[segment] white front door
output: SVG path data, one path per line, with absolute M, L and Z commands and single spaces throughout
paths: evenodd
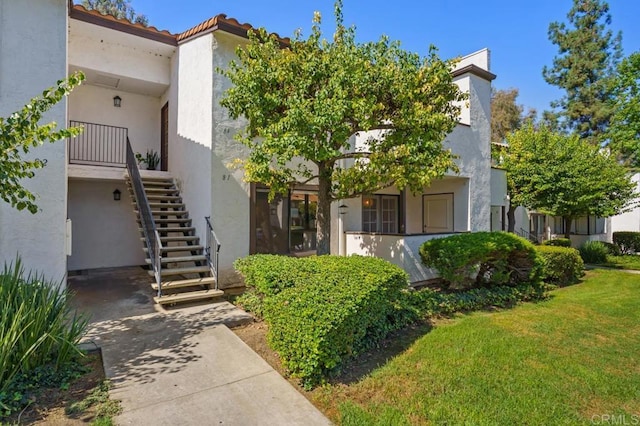
M 453 232 L 454 228 L 453 199 L 453 194 L 423 195 L 423 232 L 428 233 L 448 233 Z

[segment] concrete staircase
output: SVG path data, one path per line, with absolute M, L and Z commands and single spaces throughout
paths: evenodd
M 192 225 L 192 221 L 173 179 L 169 177 L 142 177 L 142 182 L 162 245 L 161 260 L 161 294 L 153 298 L 159 305 L 173 305 L 179 303 L 200 301 L 222 296 L 224 292 L 215 288 L 215 280 L 205 254 L 205 248 L 200 242 L 199 237 L 195 235 L 195 229 Z M 146 261 L 148 265 L 152 265 L 141 222 L 139 208 L 135 202 L 134 192 L 129 179 L 127 179 L 135 213 L 136 213 L 140 232 L 140 238 L 144 245 L 144 250 L 147 256 Z M 159 286 L 154 282 L 151 287 L 157 291 Z M 149 273 L 153 278 L 154 272 L 150 269 Z

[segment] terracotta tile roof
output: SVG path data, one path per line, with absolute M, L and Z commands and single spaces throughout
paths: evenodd
M 248 31 L 255 28 L 246 22 L 242 24 L 237 20 L 233 18 L 228 18 L 225 13 L 217 15 L 179 34 L 173 34 L 165 30 L 159 30 L 155 27 L 134 23 L 127 19 L 103 14 L 95 10 L 89 10 L 81 5 L 72 3 L 73 0 L 69 0 L 70 5 L 69 12 L 70 17 L 75 19 L 140 36 L 168 44 L 175 45 L 179 42 L 200 34 L 212 31 L 223 31 L 243 37 L 247 38 Z M 290 44 L 290 38 L 283 38 L 276 34 L 282 44 Z
M 103 14 L 95 10 L 91 10 L 87 9 L 81 5 L 76 4 L 69 8 L 69 16 L 72 18 L 132 34 L 169 44 L 176 45 L 177 43 L 176 36 L 168 31 L 164 30 L 159 30 L 155 27 L 151 26 L 145 26 L 141 24 L 132 22 L 126 19 Z
M 226 14 L 219 14 L 195 26 L 188 30 L 177 35 L 177 41 L 179 42 L 185 40 L 201 33 L 219 30 L 247 38 L 248 31 L 255 28 L 251 24 L 245 23 L 242 24 L 234 18 L 228 18 Z M 275 34 L 282 44 L 290 44 L 290 39 L 281 37 L 277 34 Z

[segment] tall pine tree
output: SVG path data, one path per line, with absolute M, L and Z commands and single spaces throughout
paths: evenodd
M 614 35 L 608 27 L 611 23 L 608 3 L 598 0 L 574 0 L 573 6 L 567 15 L 569 23 L 555 22 L 550 24 L 548 34 L 550 41 L 558 46 L 559 54 L 554 58 L 552 67 L 544 67 L 543 76 L 548 83 L 564 90 L 566 95 L 551 104 L 554 111 L 544 113 L 548 121 L 556 119 L 562 129 L 576 134 L 596 144 L 600 135 L 607 130 L 613 112 L 610 101 L 612 95 L 610 83 L 622 54 L 621 43 L 621 33 Z
M 145 26 L 148 26 L 148 18 L 144 15 L 136 13 L 128 0 L 82 0 L 82 4 L 85 8 L 99 11 L 100 13 L 110 15 L 120 19 L 127 19 L 132 22 L 139 23 Z

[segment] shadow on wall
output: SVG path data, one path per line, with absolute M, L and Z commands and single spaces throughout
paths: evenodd
M 372 256 L 384 259 L 400 267 L 409 275 L 409 281 L 412 283 L 424 281 L 436 278 L 439 276 L 436 271 L 427 267 L 422 263 L 419 252 L 420 246 L 423 242 L 438 237 L 423 235 L 391 235 L 369 234 L 347 234 L 347 253 L 368 256 Z

